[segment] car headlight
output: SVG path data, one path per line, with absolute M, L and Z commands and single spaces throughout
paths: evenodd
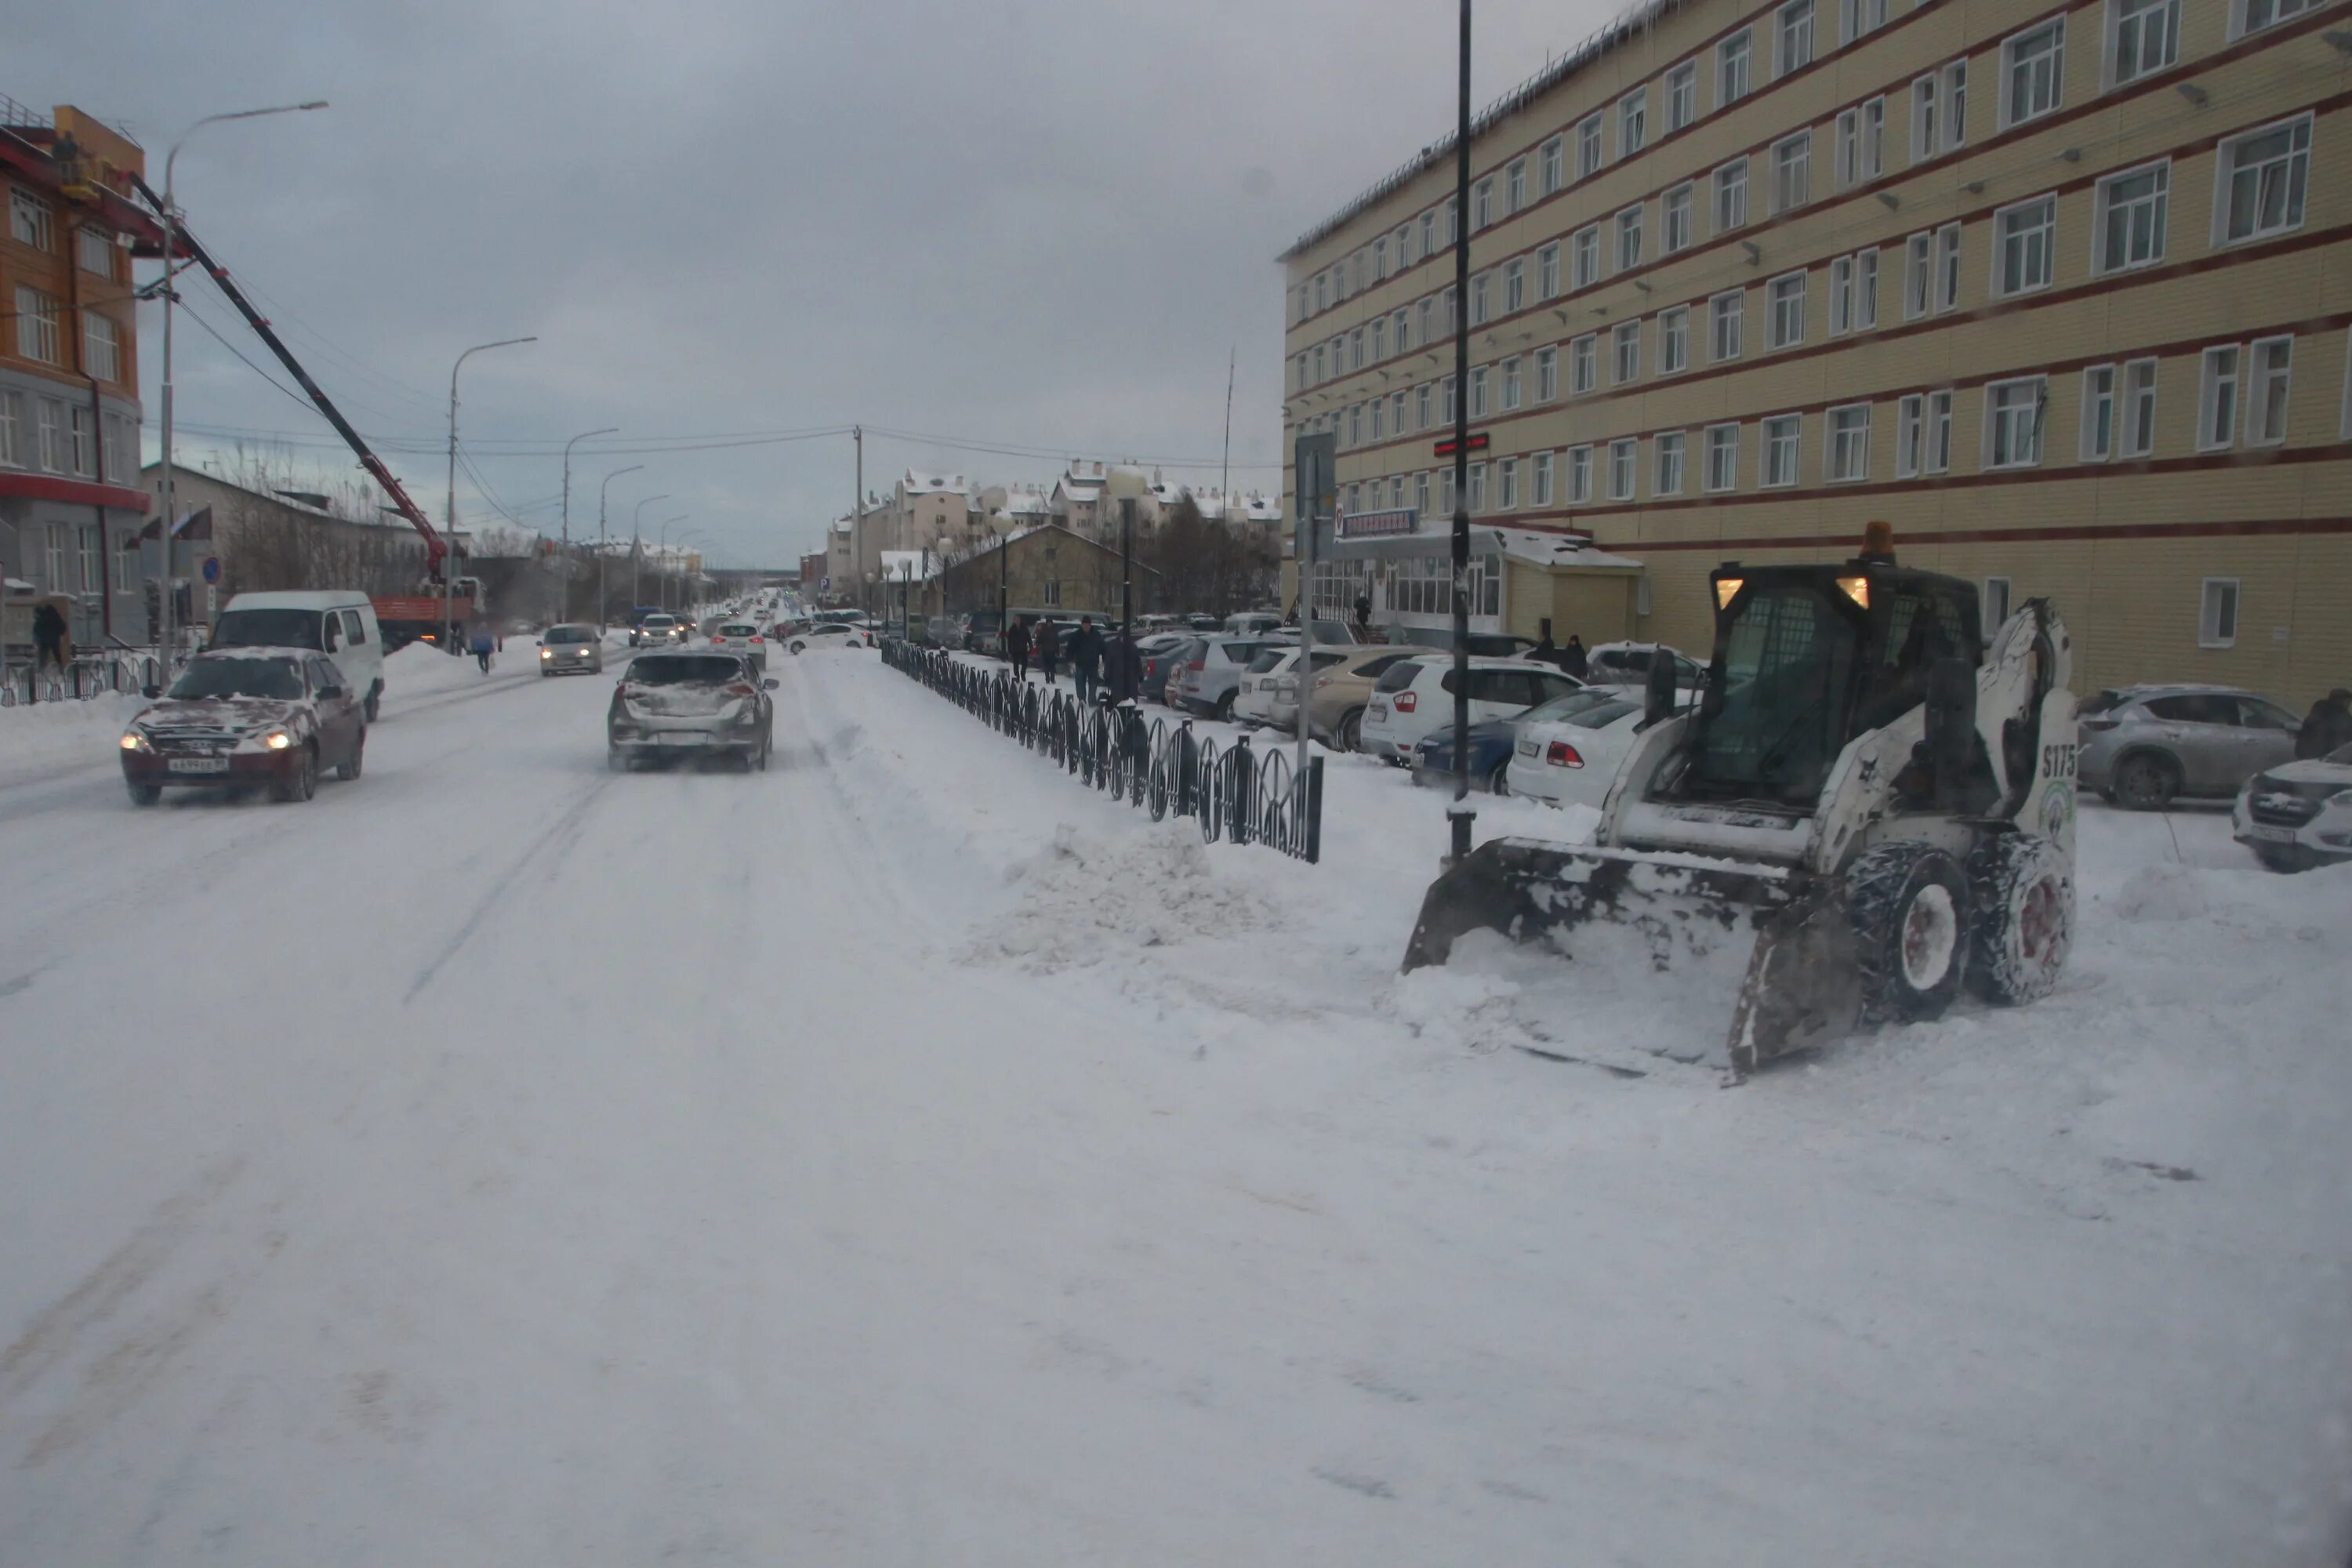
M 148 737 L 134 729 L 125 732 L 121 739 L 121 749 L 127 752 L 152 752 L 152 748 Z
M 551 649 L 543 648 L 540 650 L 542 659 L 551 659 L 554 657 Z
M 291 744 L 291 737 L 283 730 L 270 731 L 265 738 L 264 744 L 269 749 L 275 751 L 284 750 Z

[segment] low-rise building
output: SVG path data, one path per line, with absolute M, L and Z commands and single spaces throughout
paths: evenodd
M 1121 608 L 1122 566 L 1119 551 L 1062 525 L 1050 522 L 1020 530 L 950 561 L 938 575 L 940 601 L 948 614 L 996 610 L 1001 599 L 1013 615 L 1094 616 L 1097 620 L 1116 619 Z M 1133 609 L 1139 616 L 1155 607 L 1158 573 L 1138 562 L 1132 568 Z

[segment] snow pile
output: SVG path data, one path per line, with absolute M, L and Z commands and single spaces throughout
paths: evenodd
M 968 962 L 1012 961 L 1040 973 L 1104 961 L 1129 962 L 1129 948 L 1152 949 L 1199 942 L 1243 941 L 1284 925 L 1279 897 L 1267 886 L 1223 876 L 1190 820 L 1151 823 L 1146 818 L 1133 832 L 1107 832 L 1058 824 L 1048 847 L 1013 867 L 1006 877 L 1015 898 L 1009 913 L 986 926 L 968 948 Z
M 110 693 L 86 700 L 75 700 L 0 708 L 0 783 L 21 779 L 30 773 L 50 771 L 62 764 L 111 761 L 114 744 L 131 719 L 148 704 L 137 694 Z
M 2117 918 L 2129 921 L 2179 921 L 2205 919 L 2213 914 L 2215 908 L 2208 893 L 2203 875 L 2184 866 L 2158 864 L 2142 868 L 2129 875 L 2107 904 Z

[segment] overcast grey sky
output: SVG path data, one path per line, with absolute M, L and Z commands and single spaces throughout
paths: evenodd
M 1216 483 L 1228 349 L 1239 350 L 1231 451 L 1237 487 L 1278 485 L 1282 277 L 1273 259 L 1297 235 L 1452 125 L 1452 0 L 1272 4 L 1260 0 L 863 0 L 854 3 L 238 0 L 147 5 L 100 3 L 15 14 L 2 92 L 37 105 L 68 102 L 127 127 L 147 146 L 159 189 L 164 147 L 202 114 L 308 98 L 330 99 L 326 112 L 207 128 L 179 159 L 179 199 L 192 228 L 249 288 L 316 376 L 438 518 L 449 364 L 468 343 L 535 332 L 538 343 L 475 356 L 464 371 L 460 435 L 496 500 L 530 527 L 557 532 L 562 438 L 604 425 L 623 428 L 610 443 L 805 430 L 849 423 L 1074 456 L 1192 459 L 1170 477 Z M 622 455 L 583 442 L 573 463 L 572 531 L 593 531 L 597 482 L 613 468 L 646 464 L 610 488 L 619 526 L 646 495 L 647 523 L 684 513 L 722 561 L 779 565 L 813 545 L 852 497 L 852 445 L 842 437 Z M 184 453 L 223 447 L 236 431 L 331 479 L 352 468 L 329 427 L 184 321 L 175 374 Z M 1617 0 L 1485 0 L 1474 81 L 1482 103 L 1582 38 L 1619 8 Z M 1003 481 L 1050 479 L 1058 462 L 870 434 L 865 477 L 877 491 L 910 464 Z M 277 366 L 208 281 L 183 287 L 194 311 L 275 375 Z M 161 340 L 152 307 L 141 331 L 151 457 Z M 458 507 L 468 522 L 498 521 L 461 472 Z

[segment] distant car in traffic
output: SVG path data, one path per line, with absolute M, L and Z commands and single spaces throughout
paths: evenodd
M 733 755 L 761 771 L 766 768 L 772 743 L 772 700 L 766 695 L 778 682 L 762 677 L 747 652 L 730 648 L 655 648 L 638 656 L 617 684 L 607 713 L 608 764 L 617 773 L 642 762 L 685 756 Z
M 768 645 L 757 624 L 747 620 L 730 619 L 722 621 L 713 626 L 709 638 L 710 646 L 744 653 L 751 657 L 758 668 L 764 671 L 767 662 Z
M 2262 865 L 2274 871 L 2295 872 L 2352 859 L 2352 745 L 2346 745 L 2322 758 L 2294 760 L 2271 766 L 2251 777 L 2240 791 L 2232 811 L 2233 838 L 2249 847 Z
M 874 644 L 871 633 L 862 627 L 834 622 L 820 621 L 803 631 L 793 633 L 786 641 L 787 650 L 795 655 L 814 649 L 850 647 L 871 647 Z
M 343 780 L 356 780 L 362 773 L 366 731 L 363 700 L 344 683 L 349 679 L 323 653 L 299 648 L 236 647 L 195 655 L 164 696 L 135 715 L 120 740 L 121 764 L 129 796 L 136 805 L 153 805 L 166 786 L 268 788 L 279 801 L 302 802 L 311 799 L 320 772 L 331 769 Z
M 1381 675 L 1360 725 L 1360 750 L 1401 766 L 1412 765 L 1420 741 L 1431 731 L 1453 723 L 1454 673 L 1452 656 L 1423 655 L 1400 661 Z M 1511 716 L 1579 689 L 1579 683 L 1551 666 L 1526 660 L 1474 658 L 1468 662 L 1470 722 Z
M 672 615 L 657 612 L 647 615 L 632 628 L 630 635 L 630 647 L 661 647 L 682 641 L 688 630 Z
M 2293 760 L 2301 721 L 2280 705 L 2242 688 L 2175 684 L 2104 689 L 2080 705 L 2078 782 L 2113 803 L 2133 809 L 2159 809 L 2178 796 L 2229 799 L 2255 773 Z
M 595 626 L 567 623 L 549 626 L 540 637 L 540 657 L 542 677 L 575 672 L 591 673 L 603 671 L 604 664 L 601 638 Z

